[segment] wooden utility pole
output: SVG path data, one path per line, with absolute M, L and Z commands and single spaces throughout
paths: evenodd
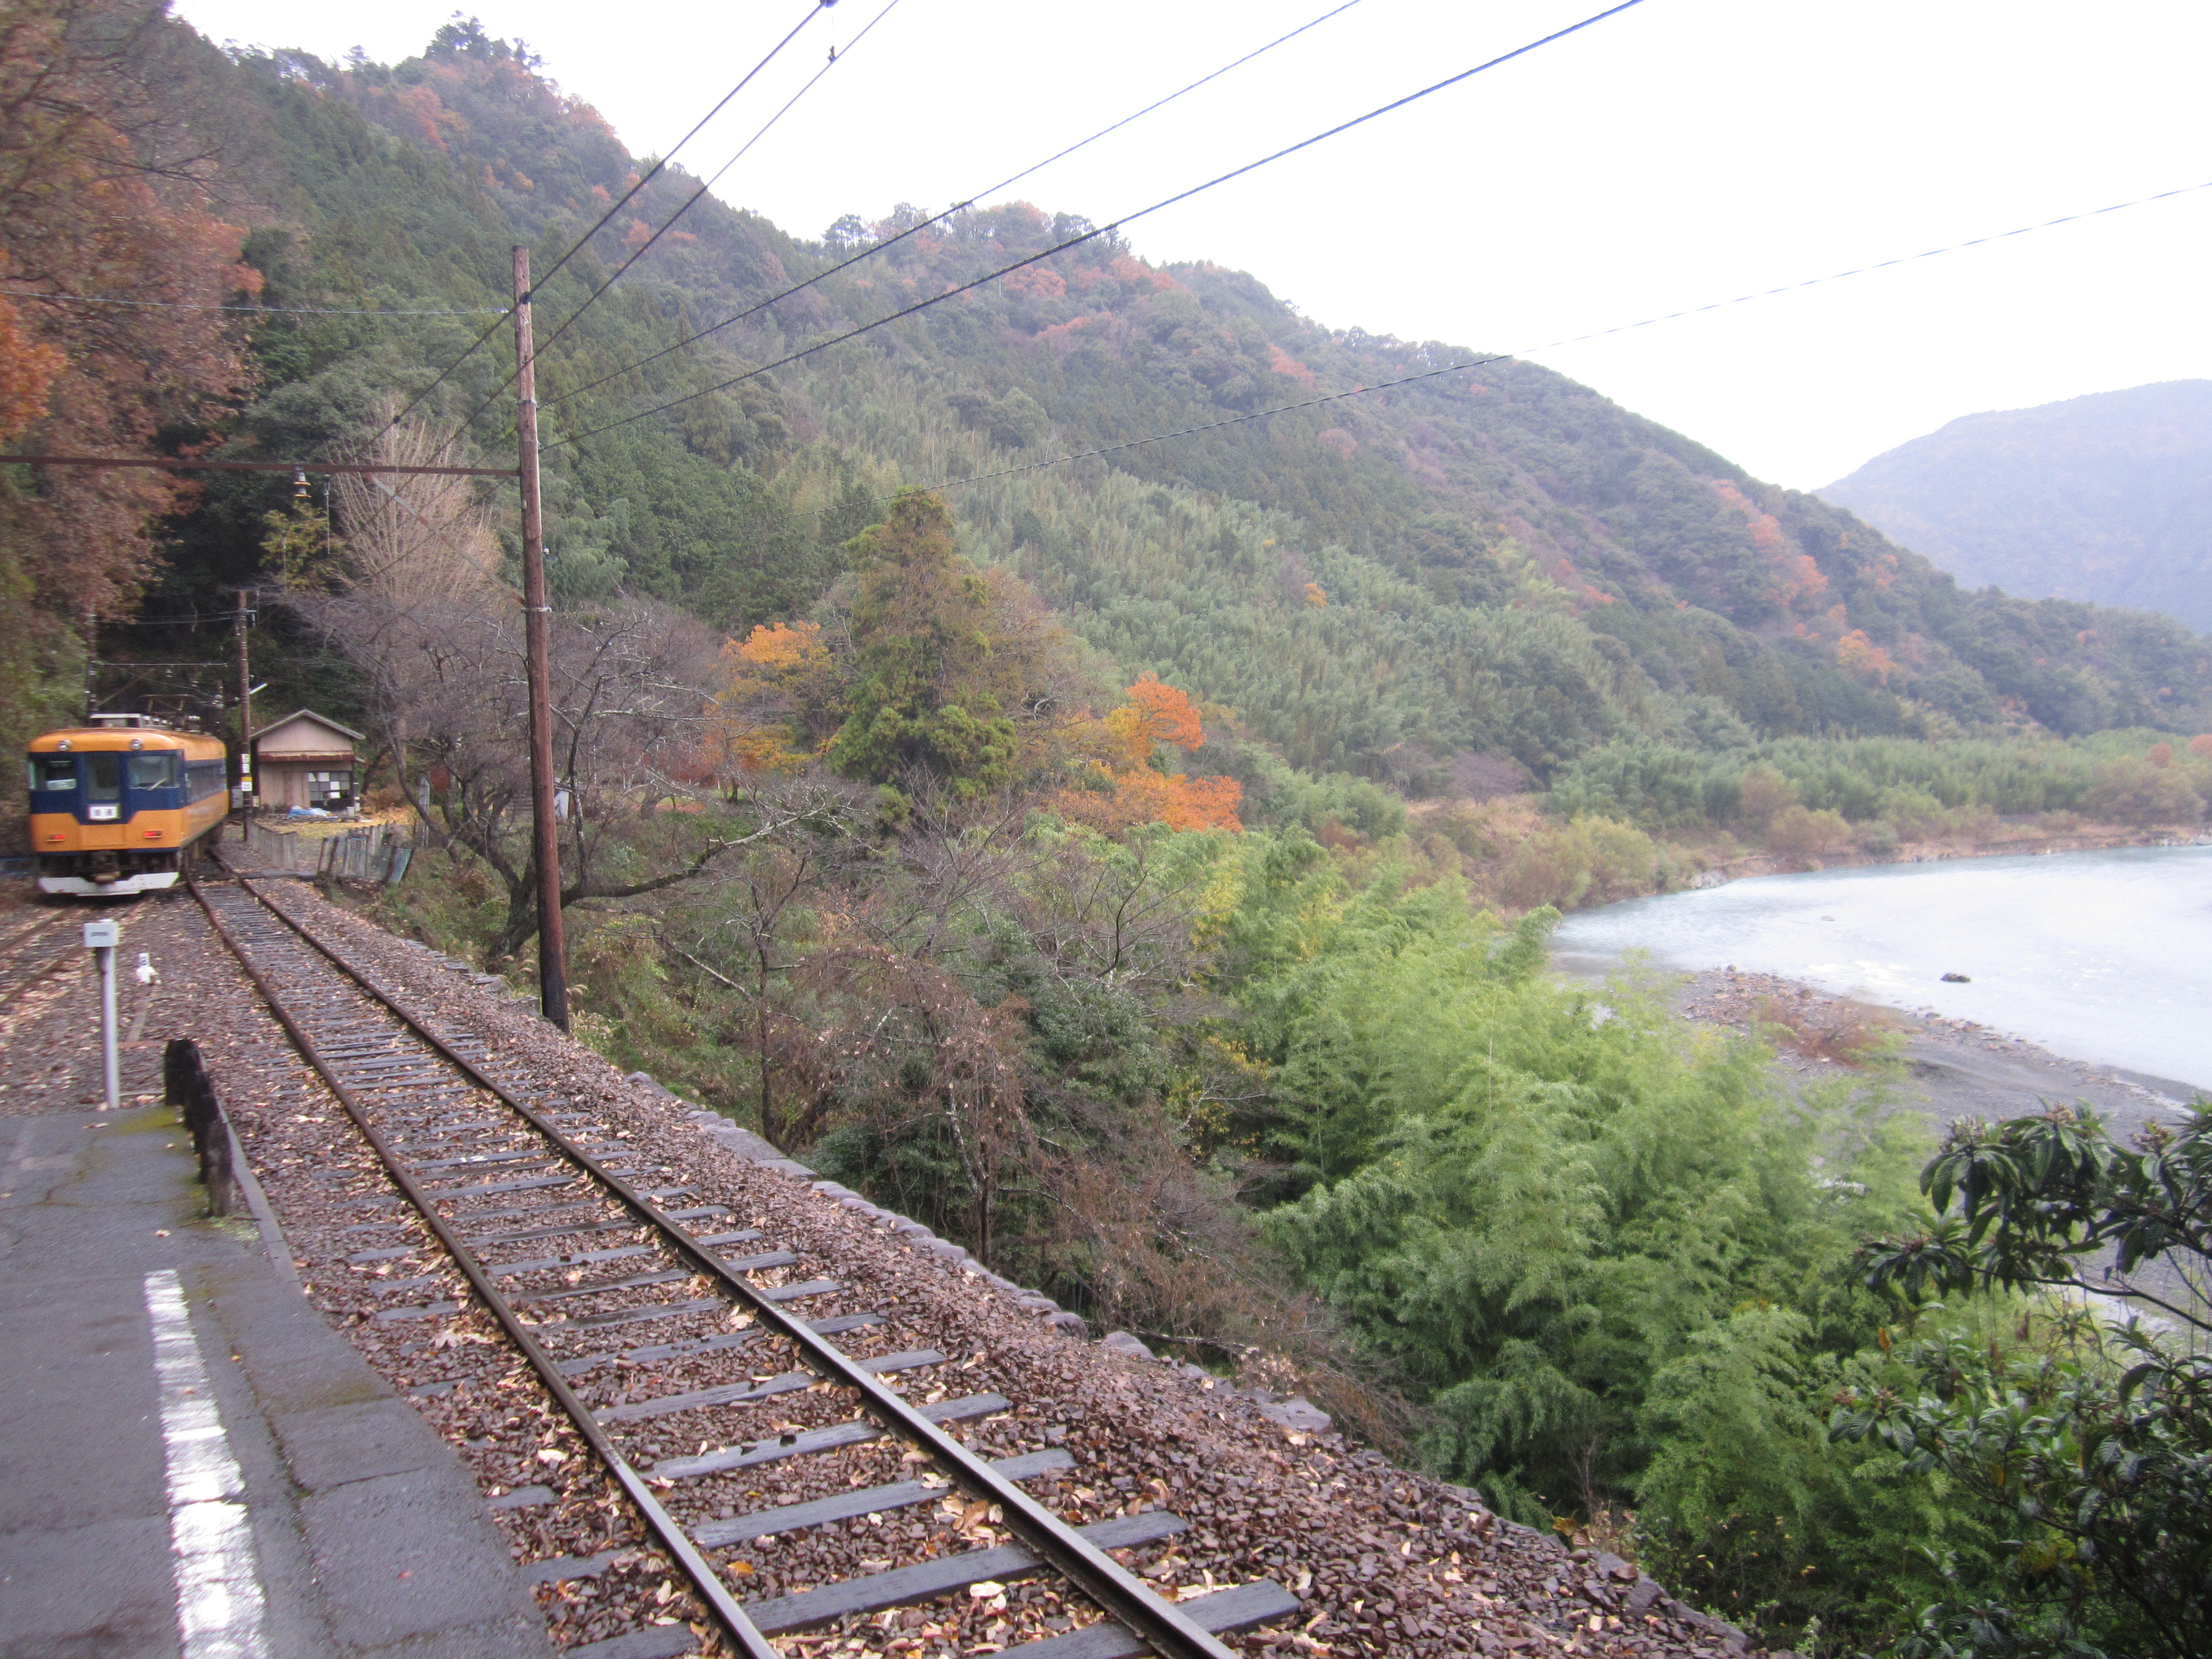
M 252 685 L 248 655 L 249 597 L 247 590 L 234 590 L 236 606 L 234 621 L 235 690 L 234 697 L 239 725 L 237 758 L 237 783 L 241 809 L 251 808 L 254 784 L 251 745 L 252 729 L 251 711 Z
M 541 1007 L 544 1018 L 565 1031 L 569 1024 L 550 696 L 550 617 L 544 558 L 529 249 L 520 246 L 514 248 L 514 284 L 517 355 L 518 428 L 534 862 L 537 878 Z

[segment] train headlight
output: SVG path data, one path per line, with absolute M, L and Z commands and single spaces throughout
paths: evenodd
M 57 749 L 62 750 L 68 750 L 71 746 L 71 740 L 66 738 L 58 739 Z
M 133 751 L 143 750 L 143 738 L 134 738 L 130 740 L 129 748 Z

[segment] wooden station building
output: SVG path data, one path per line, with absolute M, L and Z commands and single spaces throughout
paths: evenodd
M 254 806 L 279 811 L 296 805 L 342 813 L 358 805 L 359 744 L 365 741 L 364 734 L 304 708 L 259 729 L 253 735 Z

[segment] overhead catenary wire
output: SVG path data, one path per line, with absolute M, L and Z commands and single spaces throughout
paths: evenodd
M 1020 475 L 1371 394 L 1567 347 L 1925 260 L 2212 189 L 2210 179 L 1878 261 L 1507 352 L 1490 354 L 1384 380 L 1036 461 L 935 482 L 920 488 L 941 490 Z M 403 468 L 356 465 L 346 470 L 374 472 L 453 470 Z M 290 462 L 234 463 L 282 471 L 295 465 Z M 0 456 L 0 462 L 35 462 L 47 458 Z M 165 461 L 163 465 L 186 467 L 189 462 Z M 404 507 L 412 505 L 387 489 Z
M 1359 4 L 1361 0 L 1344 0 L 1343 3 L 1146 106 L 999 181 L 801 281 L 720 321 L 699 330 L 634 362 L 554 398 L 540 400 L 546 409 L 582 395 L 696 343 L 883 252 L 1046 168 L 1257 58 Z
M 1620 0 L 1618 3 L 1524 45 L 1167 198 L 1112 222 L 889 314 L 707 387 L 542 446 L 547 449 L 563 447 L 718 392 L 917 313 L 1087 242 L 1114 234 L 1121 228 L 1321 143 L 1489 70 L 1516 60 L 1644 3 L 1642 0 Z
M 668 166 L 677 155 L 797 37 L 820 13 L 836 3 L 838 0 L 815 0 L 804 17 L 750 70 L 672 148 L 661 155 L 609 206 L 599 219 L 532 281 L 533 290 L 544 285 Z M 501 325 L 495 320 L 385 425 L 384 431 L 394 430 L 430 394 L 498 331 Z
M 1104 445 L 1045 459 L 937 482 L 921 488 L 943 490 L 1026 473 L 1368 395 L 1617 335 L 1998 242 L 2212 188 L 2212 179 L 1788 283 L 1522 349 L 1472 358 L 1409 374 L 1187 427 Z
M 690 210 L 700 201 L 798 103 L 898 5 L 901 0 L 890 0 L 848 44 L 842 53 L 834 53 L 714 173 L 702 181 L 671 215 L 577 306 L 574 311 L 533 349 L 541 358 L 617 282 L 646 256 Z M 458 422 L 458 430 L 464 430 L 514 384 L 520 371 L 510 372 L 505 380 Z

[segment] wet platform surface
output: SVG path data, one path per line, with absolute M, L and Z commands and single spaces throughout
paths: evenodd
M 0 1650 L 13 1659 L 125 1659 L 204 1653 L 486 1659 L 550 1655 L 543 1622 L 466 1468 L 425 1422 L 378 1378 L 302 1294 L 277 1237 L 249 1214 L 210 1219 L 189 1138 L 167 1105 L 145 1103 L 143 1083 L 114 1114 L 55 1104 L 0 1119 Z

